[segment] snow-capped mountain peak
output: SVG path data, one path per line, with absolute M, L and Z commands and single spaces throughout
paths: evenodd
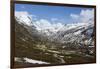
M 31 26 L 32 22 L 32 18 L 31 15 L 30 15 L 26 12 L 17 12 L 16 10 L 15 15 L 15 16 L 18 22 L 21 23 L 25 24 L 29 26 Z
M 90 27 L 93 27 L 93 24 L 90 20 L 90 23 L 70 23 L 66 24 L 58 22 L 56 24 L 55 22 L 51 23 L 53 22 L 46 19 L 41 19 L 35 18 L 36 19 L 34 22 L 34 18 L 31 17 L 32 16 L 28 14 L 30 13 L 24 12 L 15 12 L 15 15 L 16 19 L 19 23 L 23 23 L 24 24 L 32 27 L 33 25 L 35 27 L 38 32 L 43 33 L 49 36 L 51 36 L 55 34 L 59 34 L 58 35 L 62 33 L 67 32 L 68 33 L 69 31 L 69 34 L 71 30 L 72 31 L 74 32 L 75 29 L 79 31 L 75 31 L 75 33 L 73 34 L 77 35 L 81 33 L 81 31 L 83 31 L 82 27 L 83 28 L 86 29 Z M 79 29 L 81 30 L 78 30 Z M 58 33 L 59 32 L 61 33 Z
M 48 34 L 51 32 L 54 33 L 58 31 L 59 29 L 63 27 L 63 24 L 59 22 L 60 23 L 51 23 L 49 20 L 45 19 L 41 19 L 35 18 L 36 19 L 34 22 L 34 18 L 31 17 L 32 16 L 28 14 L 30 13 L 24 12 L 17 12 L 16 10 L 15 15 L 15 17 L 18 22 L 21 23 L 22 23 L 29 26 L 35 26 L 38 31 L 40 31 L 44 32 Z

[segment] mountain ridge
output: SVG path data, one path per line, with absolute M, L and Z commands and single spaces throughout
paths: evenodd
M 74 23 L 72 24 L 73 23 L 69 24 L 56 23 L 52 24 L 52 23 L 45 19 L 42 19 L 35 21 L 32 20 L 32 17 L 28 17 L 30 16 L 26 14 L 27 13 L 23 14 L 21 12 L 20 16 L 18 12 L 17 15 L 15 12 L 15 19 L 19 22 L 17 23 L 24 24 L 25 27 L 27 27 L 27 29 L 31 29 L 30 33 L 31 32 L 35 29 L 37 32 L 34 32 L 40 35 L 39 36 L 43 37 L 43 36 L 50 40 L 50 41 L 54 41 L 56 40 L 61 43 L 77 42 L 77 40 L 79 44 L 79 42 L 82 43 L 82 39 L 84 39 L 84 37 L 88 37 L 87 38 L 93 34 L 94 34 L 93 31 L 93 26 L 94 28 L 93 22 L 89 21 L 88 22 L 90 23 Z M 93 37 L 91 37 L 88 39 L 85 40 L 91 41 L 89 40 Z M 83 33 L 85 30 L 85 34 Z M 92 19 L 91 19 L 92 21 L 94 20 Z M 92 45 L 94 45 L 93 43 Z

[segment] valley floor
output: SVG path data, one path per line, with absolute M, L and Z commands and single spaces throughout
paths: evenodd
M 95 56 L 90 55 L 86 54 L 83 54 L 79 52 L 73 51 L 63 51 L 66 53 L 62 53 L 62 52 L 58 50 L 59 51 L 55 50 L 57 51 L 53 50 L 47 50 L 43 51 L 39 49 L 35 49 L 34 47 L 34 51 L 32 56 L 31 54 L 32 57 L 28 56 L 26 57 L 22 57 L 18 56 L 20 57 L 15 57 L 15 67 L 22 67 L 27 66 L 25 67 L 30 66 L 38 66 L 42 64 L 44 65 L 48 64 L 46 65 L 53 64 L 80 64 L 83 63 L 81 64 L 86 63 L 94 63 L 95 61 Z

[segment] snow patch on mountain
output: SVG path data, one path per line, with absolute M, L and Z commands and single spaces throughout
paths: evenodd
M 15 61 L 19 62 L 23 62 L 35 64 L 51 64 L 46 62 L 35 60 L 31 59 L 26 57 L 24 58 L 15 57 Z
M 23 23 L 29 26 L 33 25 L 32 24 L 32 15 L 31 15 L 27 12 L 23 12 L 19 11 L 21 12 L 16 11 L 15 13 L 15 17 L 19 23 Z

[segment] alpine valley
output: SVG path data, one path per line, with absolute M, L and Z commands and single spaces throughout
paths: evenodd
M 15 59 L 16 65 L 15 67 L 27 65 L 25 66 L 28 66 L 32 64 L 62 64 L 60 63 L 69 64 L 84 63 L 88 63 L 95 62 L 95 41 L 94 43 L 95 38 L 94 23 L 94 19 L 92 18 L 87 20 L 87 22 L 80 23 L 80 22 L 65 24 L 58 21 L 51 21 L 44 19 L 39 19 L 33 18 L 25 14 L 20 13 L 16 12 L 15 15 Z

